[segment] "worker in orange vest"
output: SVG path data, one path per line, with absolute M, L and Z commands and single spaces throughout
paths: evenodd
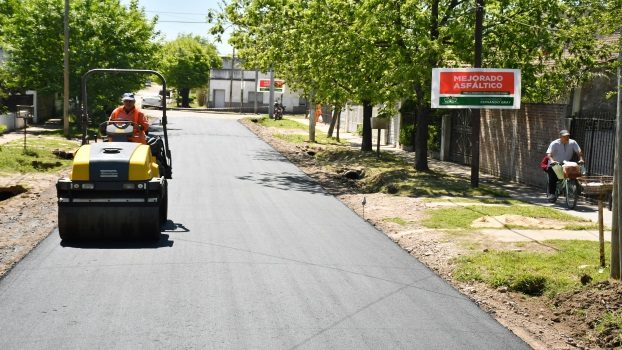
M 316 107 L 315 118 L 316 124 L 319 121 L 322 115 L 322 106 L 321 104 L 317 104 Z
M 111 114 L 109 120 L 112 121 L 130 121 L 135 123 L 134 125 L 133 135 L 130 139 L 130 141 L 146 144 L 146 132 L 148 131 L 149 125 L 148 121 L 144 114 L 135 106 L 135 98 L 133 93 L 125 93 L 122 99 L 123 105 L 116 108 Z

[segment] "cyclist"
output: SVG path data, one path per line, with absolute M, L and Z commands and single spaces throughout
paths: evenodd
M 557 164 L 562 164 L 566 161 L 575 161 L 578 159 L 579 164 L 584 162 L 582 151 L 576 140 L 570 139 L 570 133 L 566 130 L 561 130 L 559 134 L 559 138 L 551 142 L 546 152 L 548 159 L 548 166 L 546 170 L 549 178 L 548 185 L 548 192 L 547 199 L 552 203 L 557 200 L 555 193 L 558 178 L 551 166 Z

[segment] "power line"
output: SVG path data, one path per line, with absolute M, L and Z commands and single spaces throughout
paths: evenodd
M 166 14 L 174 14 L 187 15 L 204 16 L 208 16 L 208 14 L 195 13 L 183 12 L 178 12 L 160 11 L 144 11 L 147 13 Z
M 206 24 L 209 22 L 205 21 L 183 21 L 165 20 L 158 20 L 158 23 L 175 23 L 194 24 Z

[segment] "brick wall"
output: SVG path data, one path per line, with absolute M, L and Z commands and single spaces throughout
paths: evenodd
M 546 178 L 543 171 L 539 167 L 539 163 L 542 159 L 550 142 L 558 137 L 559 130 L 569 128 L 567 105 L 541 104 L 524 104 L 520 110 L 482 110 L 481 124 L 480 155 L 480 171 L 494 175 L 504 179 L 542 187 L 546 186 Z

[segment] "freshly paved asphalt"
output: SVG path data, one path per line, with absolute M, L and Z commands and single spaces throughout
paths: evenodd
M 338 201 L 233 118 L 171 111 L 168 116 L 174 165 L 174 178 L 170 183 L 169 224 L 158 244 L 101 244 L 63 246 L 56 231 L 0 281 L 0 349 L 114 348 L 335 349 L 529 349 L 527 345 L 423 265 Z

